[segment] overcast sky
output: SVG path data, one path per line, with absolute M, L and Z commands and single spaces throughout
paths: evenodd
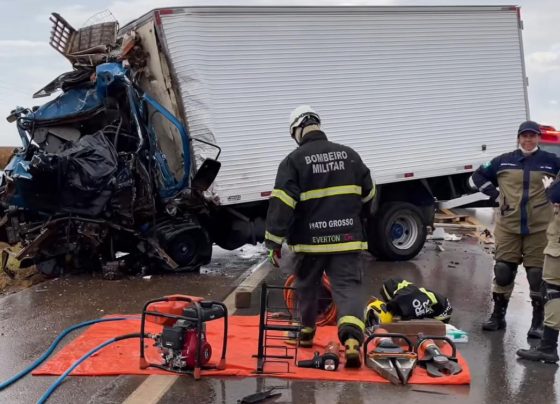
M 322 1 L 318 0 L 251 1 L 233 0 L 216 1 L 212 0 L 194 2 L 187 0 L 75 0 L 71 1 L 65 0 L 0 0 L 3 17 L 0 26 L 0 145 L 19 145 L 20 141 L 14 124 L 8 124 L 4 119 L 16 105 L 26 106 L 39 105 L 47 99 L 32 100 L 31 95 L 60 74 L 72 69 L 69 62 L 48 45 L 51 25 L 49 18 L 50 12 L 57 12 L 76 28 L 84 26 L 89 18 L 108 9 L 122 25 L 154 8 L 174 5 L 203 4 L 288 4 L 306 5 L 311 4 L 426 5 L 519 5 L 524 23 L 523 40 L 529 85 L 528 89 L 531 118 L 541 123 L 560 127 L 560 0 L 472 1 L 466 0 L 395 0 L 391 1 L 357 0 Z

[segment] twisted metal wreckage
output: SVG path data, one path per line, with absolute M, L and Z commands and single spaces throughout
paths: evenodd
M 146 74 L 145 50 L 133 31 L 122 37 L 118 37 L 118 24 L 114 22 L 96 24 L 75 31 L 59 14 L 53 14 L 51 20 L 54 24 L 50 44 L 72 62 L 73 70 L 63 74 L 33 95 L 35 99 L 63 90 L 59 96 L 43 105 L 30 109 L 18 107 L 8 116 L 8 121 L 16 123 L 23 146 L 16 149 L 2 175 L 0 193 L 1 218 L 0 225 L 0 239 L 12 245 L 21 243 L 22 248 L 17 255 L 22 267 L 35 264 L 42 273 L 54 276 L 69 268 L 102 270 L 105 278 L 115 278 L 124 271 L 142 271 L 154 264 L 173 271 L 196 270 L 211 259 L 209 236 L 200 222 L 206 219 L 209 207 L 203 193 L 211 185 L 221 165 L 214 159 L 205 159 L 196 171 L 196 163 L 191 164 L 191 140 L 184 125 L 165 108 L 142 90 L 138 83 Z M 181 140 L 182 165 L 179 177 L 170 170 L 166 157 L 159 146 L 160 137 L 170 135 L 154 129 L 155 118 L 166 120 Z M 7 254 L 3 254 L 2 264 L 6 264 Z M 214 146 L 219 156 L 219 146 Z

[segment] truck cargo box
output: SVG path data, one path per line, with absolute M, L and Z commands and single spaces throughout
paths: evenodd
M 518 8 L 511 6 L 472 7 L 193 7 L 156 10 L 162 40 L 191 136 L 216 141 L 222 148 L 222 169 L 214 187 L 221 204 L 234 204 L 267 199 L 272 189 L 278 163 L 296 146 L 288 134 L 288 115 L 299 104 L 310 104 L 321 114 L 324 129 L 331 140 L 349 145 L 357 150 L 371 169 L 378 184 L 382 184 L 468 172 L 492 157 L 514 148 L 516 126 L 528 117 L 526 85 Z

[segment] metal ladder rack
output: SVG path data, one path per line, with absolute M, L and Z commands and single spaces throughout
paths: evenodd
M 278 363 L 286 365 L 286 373 L 290 373 L 290 363 L 293 359 L 294 367 L 296 364 L 298 351 L 300 332 L 302 328 L 300 319 L 289 311 L 285 305 L 270 305 L 274 292 L 283 291 L 293 289 L 281 286 L 276 286 L 268 285 L 263 281 L 261 288 L 260 311 L 258 351 L 257 355 L 253 356 L 257 358 L 256 374 L 265 374 L 282 373 L 280 372 L 265 372 L 265 367 L 266 363 Z M 296 334 L 297 342 L 294 346 L 290 346 L 283 343 L 289 339 L 286 332 L 292 332 Z

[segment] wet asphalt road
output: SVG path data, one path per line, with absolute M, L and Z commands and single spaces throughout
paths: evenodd
M 66 328 L 77 323 L 102 317 L 107 314 L 126 314 L 139 313 L 145 301 L 166 295 L 178 293 L 220 299 L 228 295 L 237 285 L 239 276 L 249 267 L 262 260 L 263 254 L 257 254 L 254 247 L 250 246 L 244 250 L 232 252 L 217 251 L 211 264 L 204 267 L 200 274 L 164 274 L 152 275 L 150 279 L 135 277 L 117 281 L 106 281 L 88 274 L 75 275 L 43 283 L 21 292 L 0 298 L 0 381 L 4 381 L 29 365 L 43 353 L 57 336 Z M 145 378 L 133 375 L 116 377 L 71 377 L 58 389 L 49 402 L 56 403 L 121 403 Z M 34 377 L 29 375 L 0 393 L 0 403 L 35 403 L 54 381 L 56 377 Z M 65 341 L 75 338 L 80 332 L 75 330 Z
M 519 271 L 507 318 L 507 330 L 494 333 L 482 333 L 479 325 L 491 312 L 490 296 L 492 257 L 489 250 L 478 244 L 477 240 L 466 238 L 458 242 L 442 242 L 443 252 L 433 242 L 428 242 L 421 254 L 413 261 L 401 263 L 376 262 L 369 257 L 364 279 L 368 294 L 377 294 L 382 278 L 398 275 L 448 296 L 454 307 L 453 324 L 469 333 L 469 343 L 457 345 L 471 367 L 472 385 L 451 387 L 420 385 L 398 386 L 363 383 L 303 382 L 266 378 L 235 379 L 231 378 L 204 379 L 197 382 L 188 377 L 181 377 L 164 396 L 160 402 L 234 403 L 245 395 L 274 386 L 283 394 L 272 403 L 368 403 L 372 402 L 417 403 L 495 403 L 560 403 L 560 375 L 557 366 L 516 360 L 515 349 L 527 346 L 526 334 L 532 317 L 527 285 L 523 270 Z M 137 278 L 118 282 L 106 282 L 88 275 L 76 276 L 39 285 L 31 289 L 0 299 L 0 380 L 4 380 L 36 359 L 60 331 L 74 323 L 112 313 L 137 313 L 145 300 L 176 292 L 222 299 L 230 293 L 244 270 L 263 257 L 258 254 L 249 259 L 225 255 L 217 257 L 202 275 L 159 275 L 147 280 Z M 139 375 L 100 378 L 70 377 L 51 399 L 55 403 L 120 403 L 145 379 Z M 54 377 L 28 377 L 0 393 L 0 403 L 34 403 L 52 382 Z M 266 280 L 271 284 L 282 284 L 286 275 L 276 269 Z M 252 308 L 242 312 L 249 314 L 257 313 L 258 291 L 254 292 Z M 287 256 L 283 265 L 289 265 Z
M 443 242 L 444 252 L 440 251 L 434 242 L 428 242 L 425 249 L 415 260 L 404 263 L 388 263 L 369 260 L 365 276 L 366 289 L 372 294 L 377 294 L 382 280 L 395 274 L 440 292 L 449 297 L 454 307 L 452 324 L 469 333 L 469 342 L 457 346 L 469 363 L 473 383 L 469 386 L 445 386 L 419 385 L 399 386 L 363 383 L 306 382 L 275 379 L 253 380 L 204 380 L 204 387 L 196 387 L 190 380 L 180 379 L 161 401 L 167 403 L 177 402 L 202 390 L 208 394 L 196 395 L 198 403 L 231 403 L 247 394 L 275 386 L 281 388 L 282 395 L 274 403 L 372 403 L 377 402 L 410 403 L 474 403 L 560 403 L 560 374 L 555 365 L 517 361 L 515 353 L 516 348 L 527 346 L 526 333 L 529 327 L 531 318 L 531 307 L 528 292 L 528 285 L 522 269 L 519 273 L 507 318 L 507 330 L 494 333 L 481 332 L 480 324 L 490 314 L 491 274 L 492 258 L 490 249 L 485 249 L 474 240 L 465 239 L 459 242 Z M 267 279 L 270 284 L 281 284 L 283 277 L 276 271 Z M 258 301 L 258 292 L 253 301 Z

